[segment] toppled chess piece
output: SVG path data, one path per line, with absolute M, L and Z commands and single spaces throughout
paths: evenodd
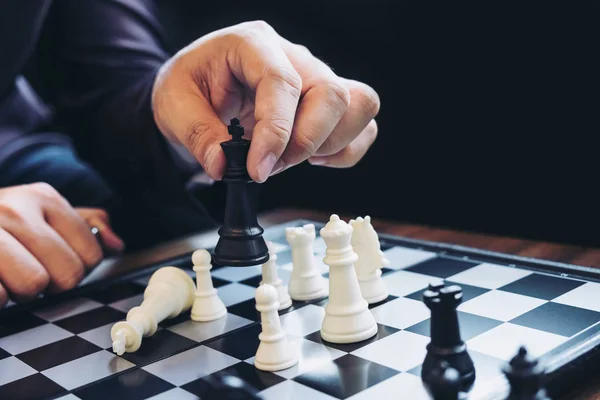
M 277 371 L 289 368 L 298 363 L 298 354 L 296 349 L 289 343 L 286 332 L 282 328 L 278 311 L 279 306 L 277 289 L 273 286 L 268 284 L 263 284 L 257 288 L 255 298 L 257 311 L 261 313 L 261 320 L 262 330 L 259 335 L 260 343 L 255 356 L 254 364 L 257 369 L 265 371 Z
M 439 360 L 434 366 L 433 370 L 431 371 L 430 378 L 427 389 L 434 400 L 459 400 L 460 390 L 460 376 L 457 370 L 450 366 L 447 361 Z
M 212 267 L 211 262 L 211 255 L 207 250 L 199 249 L 192 254 L 193 269 L 196 273 L 196 290 L 194 294 L 194 300 L 191 312 L 191 319 L 195 321 L 204 322 L 211 321 L 222 318 L 227 314 L 227 310 L 223 302 L 218 296 L 217 289 L 214 288 L 210 271 Z
M 475 379 L 475 369 L 474 364 L 467 350 L 466 344 L 461 338 L 457 309 L 462 300 L 462 289 L 457 285 L 445 287 L 444 283 L 430 284 L 423 296 L 423 300 L 426 306 L 431 310 L 430 327 L 430 342 L 427 346 L 427 353 L 422 368 L 422 379 L 427 384 L 436 374 L 432 374 L 436 367 L 442 361 L 447 362 L 449 366 L 455 369 L 460 376 L 461 390 L 465 390 L 472 385 Z
M 300 227 L 290 227 L 286 228 L 286 239 L 291 247 L 293 268 L 289 283 L 289 294 L 293 300 L 302 301 L 308 301 L 326 297 L 328 293 L 328 290 L 322 275 L 315 262 L 313 248 L 316 235 L 314 224 L 307 224 Z
M 355 266 L 361 292 L 362 295 L 369 304 L 374 304 L 385 300 L 389 295 L 385 284 L 381 276 L 382 274 L 381 269 L 389 264 L 382 251 L 377 234 L 372 225 L 370 216 L 366 216 L 350 220 L 349 224 L 353 227 L 353 231 L 351 244 L 358 257 Z
M 502 369 L 509 382 L 510 386 L 510 392 L 506 400 L 550 400 L 543 386 L 543 380 L 545 376 L 545 371 L 539 363 L 528 355 L 526 348 L 522 346 L 508 364 Z
M 225 374 L 215 374 L 204 378 L 208 385 L 207 392 L 202 394 L 202 398 L 211 399 L 238 400 L 262 400 L 258 390 L 237 376 Z
M 214 250 L 213 261 L 216 265 L 235 267 L 240 267 L 264 264 L 268 259 L 269 255 L 266 243 L 262 235 L 265 230 L 258 224 L 255 199 L 251 190 L 256 189 L 256 183 L 251 180 L 246 167 L 247 157 L 251 141 L 242 138 L 245 129 L 239 125 L 239 119 L 233 118 L 228 128 L 229 133 L 233 138 L 220 144 L 226 156 L 227 165 L 222 180 L 227 186 L 226 202 L 223 226 L 217 231 L 220 237 Z
M 278 310 L 283 310 L 291 307 L 292 301 L 287 288 L 283 283 L 282 279 L 278 277 L 277 266 L 277 256 L 273 248 L 273 242 L 266 242 L 269 250 L 269 259 L 266 263 L 262 265 L 262 280 L 258 285 L 269 284 L 277 288 L 279 305 Z
M 377 334 L 378 326 L 373 315 L 369 309 L 367 301 L 362 297 L 354 265 L 358 257 L 350 245 L 353 227 L 342 220 L 334 213 L 327 224 L 320 231 L 321 236 L 327 244 L 326 254 L 323 261 L 330 266 L 329 279 L 329 300 L 325 308 L 325 315 L 322 322 L 321 337 L 326 341 L 334 343 L 353 343 L 365 340 Z
M 194 300 L 195 284 L 191 277 L 181 269 L 171 266 L 167 266 L 158 269 L 151 277 L 145 290 L 141 305 L 133 308 L 127 313 L 126 321 L 117 322 L 111 329 L 112 348 L 117 355 L 121 355 L 125 352 L 133 352 L 138 350 L 144 337 L 154 335 L 160 322 L 166 319 L 175 317 L 191 308 Z

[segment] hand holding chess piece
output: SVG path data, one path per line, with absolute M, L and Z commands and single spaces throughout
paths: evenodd
M 173 318 L 181 313 L 190 309 L 194 300 L 195 285 L 191 277 L 178 267 L 167 266 L 159 269 L 152 275 L 144 292 L 144 298 L 142 304 L 131 309 L 126 316 L 126 321 L 117 322 L 111 329 L 112 346 L 113 350 L 117 355 L 121 355 L 125 352 L 133 352 L 138 350 L 144 337 L 153 336 L 158 328 L 158 324 L 165 319 Z

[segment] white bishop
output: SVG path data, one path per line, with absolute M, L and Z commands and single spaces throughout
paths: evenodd
M 324 340 L 335 343 L 352 343 L 368 339 L 377 333 L 377 324 L 368 307 L 367 301 L 362 297 L 354 265 L 358 258 L 350 243 L 353 230 L 352 226 L 341 220 L 338 215 L 333 214 L 325 227 L 321 229 L 320 233 L 327 245 L 326 254 L 323 261 L 330 266 L 329 279 L 329 301 L 325 308 L 325 313 L 320 334 Z
M 370 216 L 365 216 L 365 218 L 359 217 L 355 220 L 354 219 L 349 222 L 353 229 L 351 244 L 358 257 L 355 266 L 361 292 L 363 297 L 370 305 L 385 300 L 388 296 L 388 291 L 382 278 L 381 268 L 389 265 L 389 261 L 385 258 L 384 254 L 381 250 L 378 236 L 372 225 Z

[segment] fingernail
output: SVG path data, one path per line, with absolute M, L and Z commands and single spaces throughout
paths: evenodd
M 259 179 L 259 182 L 264 182 L 269 176 L 274 168 L 277 158 L 274 153 L 268 153 L 259 163 L 257 167 L 257 171 Z
M 286 163 L 282 160 L 280 159 L 276 164 L 271 173 L 271 175 L 275 175 L 279 173 L 285 169 L 286 165 Z
M 321 166 L 326 164 L 326 159 L 322 158 L 312 158 L 307 161 L 312 165 L 317 166 Z

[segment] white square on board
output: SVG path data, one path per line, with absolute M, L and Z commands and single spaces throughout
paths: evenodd
M 463 284 L 490 289 L 495 289 L 511 283 L 532 274 L 532 272 L 526 270 L 489 263 L 484 263 L 454 275 L 447 278 L 447 280 L 461 284 Z
M 552 300 L 552 302 L 590 310 L 600 312 L 600 283 L 588 282 Z
M 430 310 L 425 306 L 423 302 L 407 298 L 401 297 L 376 307 L 371 310 L 372 313 L 378 323 L 388 326 L 400 329 L 404 329 L 427 319 L 430 317 Z
M 546 303 L 546 301 L 541 299 L 526 296 L 497 290 L 492 290 L 459 305 L 457 310 L 505 322 L 513 319 Z
M 437 256 L 435 252 L 426 251 L 422 250 L 403 247 L 399 246 L 396 246 L 384 251 L 383 253 L 390 263 L 386 268 L 397 270 L 400 269 L 404 269 Z
M 23 331 L 6 337 L 0 338 L 0 347 L 12 354 L 15 355 L 73 336 L 73 334 L 53 324 L 46 324 Z
M 383 279 L 388 291 L 392 295 L 402 297 L 420 290 L 427 288 L 430 283 L 437 283 L 442 282 L 440 278 L 432 276 L 416 273 L 409 271 L 395 271 L 383 276 Z
M 352 352 L 352 354 L 399 371 L 407 371 L 421 364 L 426 356 L 426 347 L 430 340 L 428 337 L 407 331 L 399 331 L 395 333 Z

